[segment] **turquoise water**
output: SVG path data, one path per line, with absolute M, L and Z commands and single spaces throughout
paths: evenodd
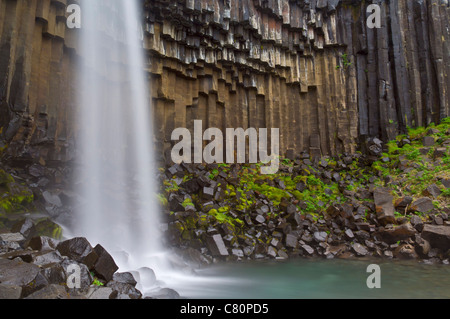
M 380 299 L 386 298 L 393 299 L 432 298 L 450 298 L 450 265 L 427 265 L 416 262 L 399 262 L 374 260 L 297 260 L 288 262 L 240 263 L 218 265 L 197 271 L 197 275 L 186 285 L 180 289 L 183 296 L 188 298 L 225 299 L 308 299 L 312 298 L 327 299 L 347 298 L 356 299 L 360 298 L 369 299 L 375 298 Z M 371 264 L 379 264 L 381 271 L 381 288 L 369 289 L 366 282 L 371 273 L 367 273 L 367 267 Z

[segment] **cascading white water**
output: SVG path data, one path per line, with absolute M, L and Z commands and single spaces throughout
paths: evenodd
M 145 75 L 140 9 L 140 0 L 83 0 L 81 4 L 82 20 L 80 42 L 79 91 L 79 160 L 81 171 L 81 181 L 78 186 L 82 201 L 77 210 L 77 219 L 74 226 L 74 234 L 86 237 L 92 243 L 99 243 L 112 253 L 122 271 L 146 266 L 154 269 L 157 275 L 165 266 L 158 228 L 159 207 L 156 200 L 156 167 L 153 155 L 152 123 L 147 82 Z M 127 260 L 123 260 L 121 251 L 130 256 Z

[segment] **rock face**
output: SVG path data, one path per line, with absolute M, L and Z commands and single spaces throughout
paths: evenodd
M 450 82 L 446 78 L 450 70 L 450 56 L 449 5 L 443 0 L 408 1 L 289 0 L 267 1 L 193 0 L 181 1 L 145 0 L 144 44 L 149 56 L 148 68 L 159 148 L 169 149 L 171 131 L 177 127 L 193 128 L 193 119 L 202 119 L 205 127 L 245 127 L 281 128 L 281 151 L 291 154 L 305 150 L 313 154 L 335 154 L 354 151 L 358 142 L 368 137 L 378 137 L 384 140 L 391 139 L 406 128 L 436 122 L 449 115 L 449 100 Z M 51 161 L 67 161 L 74 158 L 76 89 L 77 30 L 66 28 L 67 0 L 9 1 L 1 0 L 0 8 L 0 151 L 7 144 L 7 155 L 13 159 Z M 367 6 L 372 2 L 381 4 L 381 29 L 372 29 L 367 26 Z M 98 19 L 107 25 L 110 18 L 108 3 Z

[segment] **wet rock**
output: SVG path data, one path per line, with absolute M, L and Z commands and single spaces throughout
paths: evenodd
M 380 240 L 385 242 L 388 244 L 393 244 L 399 241 L 404 240 L 410 238 L 416 234 L 416 230 L 414 228 L 410 223 L 406 223 L 396 227 L 395 227 L 388 229 L 384 229 L 379 231 L 374 235 L 377 240 Z
M 74 265 L 78 267 L 80 271 L 80 290 L 83 291 L 89 288 L 93 281 L 94 280 L 87 266 L 84 264 L 76 262 L 75 260 L 65 259 L 64 261 L 59 264 L 64 268 L 65 277 L 68 278 L 73 274 L 74 274 L 73 270 Z
M 395 222 L 395 210 L 393 202 L 393 197 L 387 189 L 383 189 L 379 188 L 374 191 L 374 202 L 376 206 L 377 219 L 384 225 L 390 224 Z
M 412 245 L 408 244 L 404 244 L 399 246 L 394 250 L 393 255 L 395 258 L 404 259 L 417 259 L 418 257 L 417 253 L 416 253 L 415 249 Z
M 24 299 L 45 300 L 53 300 L 66 299 L 70 299 L 70 296 L 67 291 L 65 287 L 61 285 L 52 284 L 52 285 L 47 286 L 31 294 L 27 297 Z
M 424 224 L 423 220 L 418 216 L 416 215 L 412 215 L 410 221 L 411 223 L 417 231 L 422 232 Z
M 15 242 L 21 244 L 19 243 L 24 243 L 26 239 L 22 234 L 18 233 L 3 233 L 5 234 L 0 234 L 0 240 L 6 242 Z
M 12 260 L 16 259 L 27 263 L 31 263 L 33 259 L 32 255 L 33 255 L 34 252 L 29 250 L 25 250 L 19 249 L 20 250 L 16 250 L 9 252 L 1 254 L 0 257 L 1 258 Z
M 447 251 L 450 247 L 450 226 L 442 226 L 425 224 L 422 233 L 422 237 L 430 243 L 431 247 L 436 248 L 442 249 L 443 251 Z
M 28 244 L 28 247 L 34 250 L 40 251 L 47 250 L 52 250 L 56 249 L 56 248 L 59 243 L 60 242 L 52 238 L 44 236 L 39 236 L 31 239 Z
M 244 251 L 241 249 L 234 248 L 233 250 L 232 248 L 232 255 L 239 258 L 243 258 L 244 256 Z
M 196 177 L 193 179 L 189 180 L 181 184 L 180 187 L 184 189 L 188 194 L 195 194 L 199 192 L 200 190 L 200 186 Z
M 214 188 L 210 187 L 204 187 L 202 192 L 203 196 L 204 199 L 209 200 L 213 198 L 214 196 Z
M 26 239 L 30 239 L 36 232 L 36 228 L 33 222 L 30 218 L 25 218 L 21 220 L 20 220 L 13 225 L 11 229 L 12 233 L 21 233 Z
M 58 251 L 42 251 L 44 252 L 40 252 L 32 254 L 33 262 L 33 264 L 43 267 L 50 264 L 57 264 L 61 262 L 62 262 L 63 258 Z
M 357 230 L 359 231 L 355 231 L 354 235 L 360 242 L 364 242 L 369 239 L 370 239 L 371 236 L 370 236 L 369 232 L 362 230 Z
M 39 284 L 40 280 L 40 268 L 36 265 L 16 260 L 0 259 L 0 283 L 4 285 L 14 286 L 22 288 L 22 297 L 25 297 L 38 289 L 44 287 Z
M 260 215 L 257 215 L 255 218 L 255 222 L 261 224 L 265 223 L 266 220 L 264 216 Z
M 116 291 L 109 287 L 99 287 L 93 291 L 92 294 L 89 295 L 88 299 L 96 300 L 103 300 L 114 299 L 116 298 L 118 294 L 117 291 Z
M 215 235 L 206 237 L 206 243 L 210 251 L 213 256 L 228 256 L 229 254 L 222 237 L 219 233 Z
M 41 236 L 45 236 L 53 238 L 58 240 L 62 238 L 62 227 L 57 224 L 47 217 L 46 219 L 39 221 L 36 225 L 36 235 Z
M 47 280 L 49 284 L 61 284 L 66 283 L 67 280 L 65 271 L 61 264 L 55 263 L 51 263 L 53 264 L 48 264 L 41 266 L 41 273 Z
M 392 258 L 394 257 L 393 252 L 389 250 L 385 250 L 383 253 L 384 256 L 388 258 Z
M 354 234 L 351 229 L 347 229 L 345 232 L 346 237 L 350 240 L 354 239 L 355 235 L 354 237 Z
M 125 272 L 121 273 L 114 273 L 113 278 L 114 281 L 121 283 L 129 284 L 133 286 L 134 288 L 137 284 L 137 282 L 132 273 L 128 272 Z M 153 275 L 154 277 L 154 273 L 153 271 Z M 155 279 L 156 281 L 156 278 Z
M 369 254 L 369 252 L 366 247 L 358 243 L 354 243 L 353 245 L 352 243 L 352 249 L 356 254 L 358 256 L 365 256 Z
M 429 242 L 421 237 L 420 235 L 416 235 L 415 237 L 414 244 L 416 253 L 422 258 L 426 258 L 427 257 L 429 252 L 430 252 L 431 246 Z
M 313 234 L 315 240 L 319 242 L 325 242 L 327 240 L 328 234 L 325 232 L 315 232 L 314 235 Z
M 107 281 L 112 280 L 114 274 L 119 268 L 110 254 L 99 244 L 93 249 L 93 250 L 97 256 L 97 260 L 92 268 L 99 277 Z
M 424 197 L 416 200 L 411 204 L 409 210 L 413 212 L 417 212 L 426 213 L 434 209 L 433 201 L 429 198 L 428 197 Z
M 285 239 L 285 243 L 286 247 L 293 248 L 295 248 L 294 249 L 298 247 L 298 241 L 297 236 L 296 236 L 292 234 L 287 234 Z
M 57 249 L 62 256 L 67 256 L 68 258 L 77 262 L 85 264 L 88 268 L 92 268 L 99 256 L 96 253 L 87 239 L 82 237 L 76 237 L 78 238 L 73 238 L 62 242 L 58 244 Z
M 137 273 L 138 279 L 142 286 L 147 287 L 152 287 L 156 282 L 156 277 L 155 273 L 152 268 L 146 267 L 142 267 L 138 269 Z M 122 280 L 116 281 L 120 283 L 125 283 L 130 285 L 134 287 L 135 286 L 134 282 L 125 282 Z
M 269 246 L 267 250 L 267 255 L 270 257 L 274 258 L 277 256 L 277 252 L 278 253 L 276 248 L 272 246 Z
M 301 246 L 307 254 L 312 255 L 314 254 L 314 249 L 310 246 L 305 244 Z
M 63 206 L 62 202 L 60 198 L 57 194 L 52 194 L 52 193 L 48 191 L 44 191 L 42 194 L 43 197 L 47 205 L 52 206 L 61 207 Z
M 162 288 L 149 293 L 148 297 L 155 299 L 171 299 L 169 300 L 179 299 L 181 298 L 179 294 L 179 293 L 172 289 L 168 288 Z
M 16 300 L 21 298 L 22 292 L 22 287 L 19 286 L 2 284 L 0 282 L 0 300 Z

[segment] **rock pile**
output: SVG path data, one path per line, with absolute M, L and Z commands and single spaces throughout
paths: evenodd
M 300 256 L 319 256 L 327 258 L 376 257 L 422 259 L 430 262 L 449 263 L 450 247 L 448 240 L 450 235 L 449 179 L 450 163 L 448 148 L 450 140 L 445 125 L 433 130 L 416 132 L 385 145 L 378 139 L 369 140 L 370 151 L 367 155 L 357 154 L 344 154 L 335 158 L 317 157 L 313 158 L 306 154 L 284 160 L 278 174 L 265 177 L 259 175 L 257 165 L 220 165 L 176 164 L 168 167 L 162 174 L 164 197 L 161 203 L 166 207 L 167 237 L 171 244 L 177 246 L 189 258 L 200 264 L 223 260 L 268 259 L 285 259 Z M 433 138 L 436 143 L 423 145 L 426 136 Z
M 0 299 L 138 299 L 142 298 L 142 294 L 136 287 L 137 282 L 131 273 L 117 273 L 118 267 L 109 253 L 100 245 L 92 247 L 86 238 L 75 238 L 64 241 L 59 241 L 50 237 L 42 236 L 35 236 L 35 225 L 29 218 L 18 222 L 12 230 L 4 229 L 0 232 Z

